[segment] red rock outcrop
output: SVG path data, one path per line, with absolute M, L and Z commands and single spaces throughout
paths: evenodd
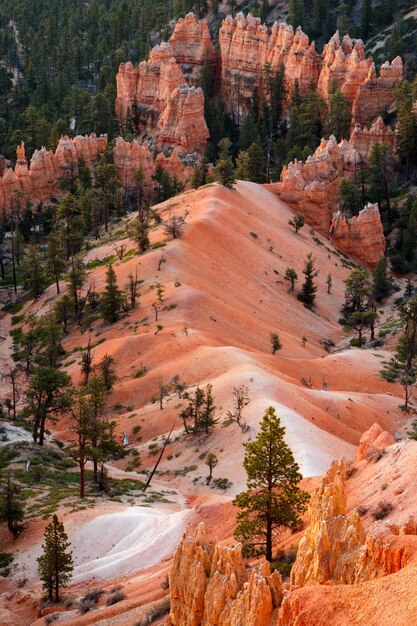
M 377 204 L 368 204 L 358 215 L 351 218 L 347 218 L 338 211 L 334 215 L 330 229 L 330 235 L 332 242 L 341 251 L 358 259 L 362 263 L 370 268 L 374 268 L 379 260 L 385 253 L 386 244 L 379 210 Z
M 139 141 L 135 140 L 128 142 L 119 137 L 116 141 L 113 150 L 113 160 L 118 172 L 118 176 L 125 188 L 131 184 L 133 173 L 141 169 L 144 175 L 144 185 L 151 188 L 152 182 L 152 177 L 155 171 L 153 159 L 148 143 L 141 144 Z
M 234 19 L 230 15 L 225 19 L 219 32 L 219 40 L 221 60 L 222 94 L 226 107 L 241 116 L 252 108 L 255 95 L 261 96 L 262 90 L 262 74 L 265 63 L 270 63 L 274 72 L 284 63 L 286 74 L 287 97 L 290 97 L 296 80 L 298 81 L 301 93 L 306 93 L 310 85 L 317 83 L 320 67 L 320 59 L 315 50 L 314 43 L 310 43 L 307 35 L 299 28 L 294 32 L 292 27 L 284 23 L 274 24 L 270 32 L 266 26 L 262 24 L 260 18 L 255 18 L 249 13 L 246 18 L 240 12 Z
M 393 436 L 382 428 L 379 424 L 376 423 L 363 434 L 360 440 L 357 453 L 356 460 L 360 461 L 367 458 L 367 456 L 375 450 L 382 449 L 394 444 L 395 440 Z
M 281 577 L 278 572 L 270 573 L 268 564 L 264 561 L 248 575 L 243 563 L 240 543 L 232 548 L 215 546 L 207 537 L 201 523 L 193 536 L 187 531 L 177 549 L 170 575 L 171 610 L 167 622 L 167 626 L 251 626 L 271 626 L 276 623 L 278 608 L 281 603 L 283 594 Z
M 357 217 L 347 220 L 337 212 L 339 201 L 339 182 L 342 177 L 352 177 L 359 165 L 368 163 L 372 147 L 377 143 L 385 143 L 395 148 L 396 134 L 379 119 L 368 129 L 355 126 L 349 141 L 344 140 L 338 144 L 334 137 L 322 141 L 314 154 L 308 157 L 304 163 L 296 160 L 283 168 L 279 184 L 271 185 L 271 190 L 278 194 L 283 201 L 305 216 L 307 220 L 325 236 L 329 234 L 335 246 L 347 253 L 353 255 L 363 263 L 373 267 L 385 251 L 385 241 L 379 211 L 371 206 L 366 207 Z
M 181 159 L 178 148 L 175 148 L 170 157 L 161 152 L 157 157 L 155 161 L 155 165 L 159 164 L 172 176 L 176 176 L 181 182 L 186 183 L 191 177 L 193 173 L 193 167 L 185 161 Z
M 283 63 L 285 72 L 288 102 L 297 79 L 302 95 L 313 85 L 324 100 L 328 102 L 331 82 L 336 81 L 352 106 L 353 114 L 353 124 L 371 124 L 376 117 L 393 104 L 393 88 L 402 78 L 402 62 L 398 56 L 392 64 L 384 63 L 377 77 L 371 56 L 366 58 L 363 40 L 352 40 L 347 34 L 341 42 L 338 32 L 332 37 L 321 55 L 316 52 L 314 42 L 310 43 L 307 35 L 299 28 L 294 32 L 293 28 L 284 23 L 274 24 L 270 30 L 249 13 L 246 18 L 241 12 L 233 19 L 230 15 L 225 19 L 219 32 L 219 39 L 221 62 L 222 94 L 226 107 L 237 116 L 241 116 L 253 107 L 253 98 L 262 96 L 262 70 L 267 61 L 275 72 Z
M 204 96 L 201 88 L 189 87 L 180 68 L 173 55 L 171 44 L 163 43 L 151 51 L 149 61 L 143 61 L 135 69 L 131 63 L 121 64 L 116 78 L 117 88 L 116 111 L 121 125 L 124 125 L 129 114 L 141 138 L 147 138 L 160 148 L 179 146 L 184 153 L 204 150 L 209 135 L 204 116 Z
M 321 584 L 331 581 L 336 584 L 352 584 L 395 573 L 407 565 L 414 557 L 417 546 L 415 536 L 417 532 L 417 524 L 414 518 L 410 518 L 401 526 L 387 522 L 375 522 L 366 533 L 356 510 L 349 518 L 347 513 L 345 487 L 346 477 L 346 463 L 342 460 L 333 463 L 310 502 L 309 511 L 309 526 L 298 547 L 297 557 L 291 572 L 291 584 L 299 586 Z M 360 455 L 372 446 L 384 447 L 393 443 L 392 437 L 375 424 L 362 438 Z M 414 536 L 411 540 L 404 539 L 405 536 Z
M 371 65 L 366 81 L 359 86 L 353 106 L 352 111 L 352 120 L 353 124 L 365 125 L 370 123 L 379 115 L 386 110 L 390 110 L 394 103 L 394 88 L 403 79 L 403 65 L 401 57 L 396 57 L 391 64 L 387 61 L 381 66 L 379 76 L 377 76 L 376 70 L 374 64 Z
M 331 82 L 336 81 L 341 88 L 343 94 L 348 98 L 352 106 L 354 102 L 359 88 L 367 79 L 372 64 L 372 60 L 365 57 L 365 50 L 363 40 L 352 40 L 347 34 L 341 42 L 338 31 L 324 47 L 322 55 L 322 66 L 317 86 L 317 90 L 324 100 L 328 101 Z
M 69 163 L 77 163 L 82 158 L 88 167 L 92 167 L 101 154 L 105 152 L 107 145 L 107 135 L 97 136 L 93 134 L 89 136 L 78 136 L 73 139 L 64 136 L 59 140 L 55 153 L 43 147 L 33 153 L 29 167 L 26 159 L 24 145 L 18 146 L 17 151 L 17 162 L 14 170 L 7 167 L 0 178 L 0 205 L 8 211 L 16 198 L 16 193 L 21 194 L 24 202 L 28 199 L 33 205 L 49 200 L 61 193 L 60 182 Z
M 350 143 L 356 151 L 360 158 L 362 163 L 368 163 L 373 145 L 378 143 L 388 145 L 394 152 L 396 148 L 396 134 L 389 125 L 385 125 L 382 118 L 379 116 L 369 129 L 356 124 L 350 136 Z
M 196 86 L 202 66 L 206 63 L 212 64 L 216 62 L 216 52 L 211 40 L 210 34 L 206 20 L 198 20 L 193 13 L 188 13 L 185 17 L 178 20 L 169 41 L 172 49 L 173 55 L 180 66 L 184 76 L 189 84 Z

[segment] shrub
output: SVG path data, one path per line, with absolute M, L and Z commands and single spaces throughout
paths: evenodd
M 385 518 L 393 509 L 393 506 L 390 502 L 386 501 L 380 501 L 377 507 L 373 513 L 373 518 L 376 520 L 381 520 Z
M 230 488 L 233 484 L 233 483 L 226 478 L 217 478 L 212 481 L 212 487 L 223 490 L 226 490 Z
M 367 507 L 363 506 L 359 506 L 357 509 L 359 516 L 363 517 L 367 512 L 368 511 Z
M 107 606 L 111 606 L 125 599 L 125 594 L 120 590 L 116 590 L 107 598 L 106 603 Z

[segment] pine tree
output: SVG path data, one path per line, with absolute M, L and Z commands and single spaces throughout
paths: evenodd
M 363 208 L 363 205 L 361 193 L 353 181 L 348 178 L 341 178 L 339 182 L 339 209 L 342 214 L 348 218 L 358 215 L 359 211 Z
M 58 370 L 54 367 L 39 366 L 34 369 L 26 394 L 26 405 L 24 409 L 25 415 L 31 418 L 33 423 L 33 438 L 34 442 L 42 446 L 44 442 L 45 430 L 46 421 L 56 422 L 59 415 L 65 412 L 72 405 L 71 379 L 67 373 Z
M 247 150 L 248 157 L 248 161 L 250 176 L 250 180 L 256 183 L 260 184 L 266 182 L 265 171 L 266 166 L 263 151 L 261 147 L 258 143 L 253 143 Z
M 311 253 L 309 253 L 305 262 L 305 266 L 303 272 L 305 276 L 305 280 L 302 286 L 301 292 L 297 294 L 297 298 L 302 302 L 307 309 L 312 309 L 315 303 L 317 287 L 314 282 L 314 279 L 318 274 L 314 267 L 314 261 Z
M 295 289 L 295 282 L 298 280 L 298 276 L 295 270 L 295 269 L 288 267 L 285 272 L 284 277 L 284 279 L 288 281 L 290 283 L 290 287 L 289 292 L 293 293 Z
M 61 238 L 58 233 L 52 233 L 48 236 L 47 243 L 47 263 L 48 269 L 55 281 L 57 294 L 60 294 L 60 286 L 59 282 L 61 277 L 62 272 L 65 266 L 64 253 L 61 241 Z
M 339 86 L 334 82 L 329 89 L 330 94 L 329 99 L 328 132 L 329 135 L 334 135 L 339 143 L 343 139 L 349 139 L 351 122 L 351 107 L 348 99 L 343 94 Z
M 214 404 L 214 400 L 212 392 L 212 385 L 210 384 L 206 387 L 201 409 L 198 416 L 197 423 L 197 429 L 204 431 L 207 435 L 209 433 L 218 421 L 215 417 L 215 412 L 216 408 Z
M 206 484 L 209 485 L 212 479 L 213 470 L 216 465 L 218 464 L 218 460 L 217 456 L 213 453 L 209 451 L 206 455 L 205 460 L 205 464 L 208 466 L 209 470 L 209 474 L 206 481 Z
M 24 276 L 24 284 L 25 288 L 29 293 L 32 298 L 36 299 L 43 293 L 45 286 L 45 277 L 39 253 L 37 247 L 32 244 L 29 248 L 27 257 L 25 261 Z
M 231 143 L 230 138 L 226 137 L 219 142 L 219 147 L 220 151 L 218 160 L 215 167 L 215 173 L 218 181 L 225 186 L 232 189 L 235 181 L 233 163 L 230 153 Z
M 8 529 L 14 536 L 18 535 L 22 527 L 17 523 L 23 521 L 23 508 L 19 498 L 19 489 L 18 485 L 14 484 L 11 479 L 8 473 L 5 483 L 0 492 L 0 522 L 7 523 Z
M 361 34 L 362 38 L 366 41 L 368 39 L 371 28 L 373 10 L 372 9 L 372 0 L 362 0 L 361 7 Z
M 109 323 L 113 323 L 117 321 L 122 307 L 123 295 L 117 284 L 117 277 L 115 272 L 111 263 L 109 263 L 106 275 L 106 282 L 104 290 L 101 297 L 101 303 L 103 319 Z
M 304 217 L 301 215 L 296 215 L 294 218 L 289 220 L 288 223 L 289 225 L 294 227 L 296 234 L 298 234 L 299 230 L 304 227 L 305 223 Z
M 305 511 L 309 496 L 297 486 L 302 477 L 290 449 L 284 441 L 285 428 L 282 427 L 273 407 L 268 407 L 262 420 L 259 433 L 254 441 L 245 443 L 245 456 L 244 465 L 247 475 L 247 490 L 237 495 L 233 503 L 241 509 L 237 515 L 238 524 L 233 536 L 242 543 L 244 556 L 257 556 L 264 555 L 268 561 L 272 561 L 274 540 L 278 538 L 286 528 L 295 530 L 301 521 L 300 515 Z
M 376 301 L 380 302 L 390 294 L 392 290 L 392 282 L 389 278 L 387 274 L 387 264 L 386 259 L 383 255 L 379 260 L 377 264 L 373 273 L 372 290 L 372 294 Z
M 109 354 L 105 354 L 99 364 L 99 366 L 106 390 L 109 391 L 112 389 L 114 384 L 117 379 L 116 371 L 114 367 L 114 360 Z
M 60 592 L 61 588 L 66 586 L 72 577 L 73 567 L 73 561 L 72 556 L 68 549 L 70 545 L 63 523 L 59 521 L 57 515 L 54 513 L 52 520 L 45 529 L 43 549 L 43 554 L 37 559 L 38 567 L 38 573 L 44 588 L 48 593 L 49 600 L 60 601 Z

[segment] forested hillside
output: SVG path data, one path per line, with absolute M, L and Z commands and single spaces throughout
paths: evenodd
M 107 133 L 111 139 L 118 132 L 114 113 L 115 77 L 120 62 L 130 60 L 135 63 L 145 58 L 151 46 L 167 36 L 171 29 L 173 19 L 192 10 L 199 16 L 208 17 L 214 38 L 224 14 L 242 9 L 251 11 L 268 22 L 285 18 L 294 26 L 300 25 L 321 46 L 336 29 L 371 40 L 388 27 L 383 43 L 377 43 L 381 56 L 391 58 L 402 53 L 415 53 L 413 33 L 415 23 L 413 19 L 402 20 L 401 10 L 409 10 L 414 4 L 412 0 L 392 1 L 372 4 L 370 0 L 353 1 L 325 0 L 297 0 L 269 2 L 261 0 L 221 3 L 204 0 L 93 0 L 88 2 L 59 0 L 31 2 L 27 0 L 4 0 L 0 7 L 0 132 L 0 153 L 13 160 L 17 144 L 24 139 L 28 155 L 42 145 L 54 149 L 60 134 Z

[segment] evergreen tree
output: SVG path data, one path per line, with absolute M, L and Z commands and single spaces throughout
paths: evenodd
M 371 30 L 373 14 L 372 0 L 362 0 L 361 5 L 361 35 L 365 42 L 368 38 Z
M 218 421 L 215 417 L 215 412 L 216 408 L 214 404 L 214 400 L 212 392 L 212 385 L 208 384 L 205 390 L 204 396 L 197 420 L 197 429 L 203 431 L 207 434 L 209 433 Z
M 339 209 L 342 214 L 343 215 L 348 218 L 358 215 L 359 212 L 363 207 L 362 197 L 360 192 L 355 183 L 350 178 L 341 178 L 339 182 Z
M 121 311 L 123 299 L 123 295 L 117 284 L 117 277 L 115 272 L 111 263 L 109 263 L 106 274 L 106 281 L 104 290 L 101 297 L 101 306 L 103 319 L 109 323 L 113 323 L 116 322 Z
M 24 415 L 30 417 L 33 423 L 32 433 L 34 442 L 42 446 L 44 442 L 45 430 L 46 421 L 56 422 L 59 414 L 64 413 L 72 405 L 71 383 L 71 379 L 68 374 L 60 371 L 53 367 L 39 366 L 34 369 L 26 395 L 26 405 L 24 409 Z
M 109 391 L 112 389 L 114 384 L 117 379 L 116 371 L 114 367 L 114 360 L 109 354 L 105 354 L 99 364 L 101 374 L 106 390 Z
M 23 520 L 23 508 L 19 498 L 20 489 L 11 479 L 9 473 L 0 492 L 0 522 L 7 523 L 8 530 L 15 536 L 19 535 L 22 526 L 18 523 Z
M 218 160 L 215 167 L 215 173 L 218 181 L 225 186 L 232 189 L 235 181 L 233 163 L 230 153 L 230 149 L 232 144 L 229 138 L 225 136 L 219 143 L 219 147 L 220 151 Z
M 192 187 L 195 189 L 205 185 L 207 183 L 208 171 L 208 165 L 206 157 L 203 157 L 200 163 L 197 164 L 194 169 L 191 181 Z
M 284 441 L 285 428 L 281 425 L 273 407 L 269 407 L 266 411 L 261 423 L 259 433 L 254 441 L 245 443 L 245 456 L 244 465 L 247 475 L 247 490 L 237 495 L 233 503 L 241 509 L 237 515 L 238 523 L 233 537 L 242 543 L 244 556 L 257 556 L 264 555 L 268 561 L 272 561 L 274 541 L 287 529 L 295 530 L 301 521 L 300 515 L 305 511 L 309 496 L 297 486 L 302 477 L 290 449 Z
M 47 244 L 47 263 L 48 269 L 55 281 L 57 294 L 60 294 L 60 286 L 59 282 L 63 271 L 65 267 L 64 252 L 61 242 L 61 238 L 58 233 L 52 233 L 48 235 Z
M 205 460 L 205 464 L 208 466 L 209 470 L 209 474 L 206 481 L 206 484 L 209 485 L 212 479 L 213 470 L 216 465 L 218 464 L 218 460 L 217 456 L 213 453 L 209 451 L 206 455 Z
M 68 549 L 70 545 L 63 523 L 59 521 L 57 515 L 54 513 L 52 520 L 45 529 L 43 549 L 43 554 L 37 559 L 38 567 L 38 573 L 44 588 L 48 593 L 49 600 L 60 601 L 60 592 L 61 588 L 66 586 L 72 577 L 73 567 L 73 561 L 72 556 Z
M 278 334 L 274 332 L 270 332 L 270 341 L 272 353 L 273 355 L 277 354 L 275 353 L 282 348 L 282 344 Z
M 307 309 L 312 309 L 315 303 L 317 287 L 314 282 L 314 279 L 318 274 L 314 267 L 314 261 L 311 253 L 308 253 L 303 272 L 305 276 L 305 280 L 302 286 L 301 292 L 297 294 L 297 298 L 302 302 Z
M 299 230 L 304 227 L 305 223 L 304 217 L 301 215 L 297 215 L 293 217 L 295 218 L 289 220 L 288 223 L 289 225 L 294 227 L 296 234 L 298 234 Z
M 390 294 L 393 288 L 392 282 L 387 274 L 387 264 L 386 259 L 383 255 L 379 260 L 377 264 L 373 273 L 372 288 L 372 294 L 376 301 L 380 302 Z
M 285 281 L 286 280 L 290 283 L 290 287 L 289 292 L 293 293 L 295 289 L 295 284 L 298 279 L 298 276 L 295 270 L 295 269 L 288 267 L 285 272 L 284 277 Z
M 25 261 L 24 276 L 24 286 L 32 298 L 37 299 L 44 292 L 45 284 L 45 276 L 37 246 L 31 245 L 28 250 L 27 257 Z
M 351 108 L 349 100 L 345 97 L 335 81 L 335 82 L 331 84 L 329 90 L 330 94 L 329 98 L 328 135 L 334 135 L 339 143 L 343 139 L 349 139 L 350 135 L 351 117 Z

